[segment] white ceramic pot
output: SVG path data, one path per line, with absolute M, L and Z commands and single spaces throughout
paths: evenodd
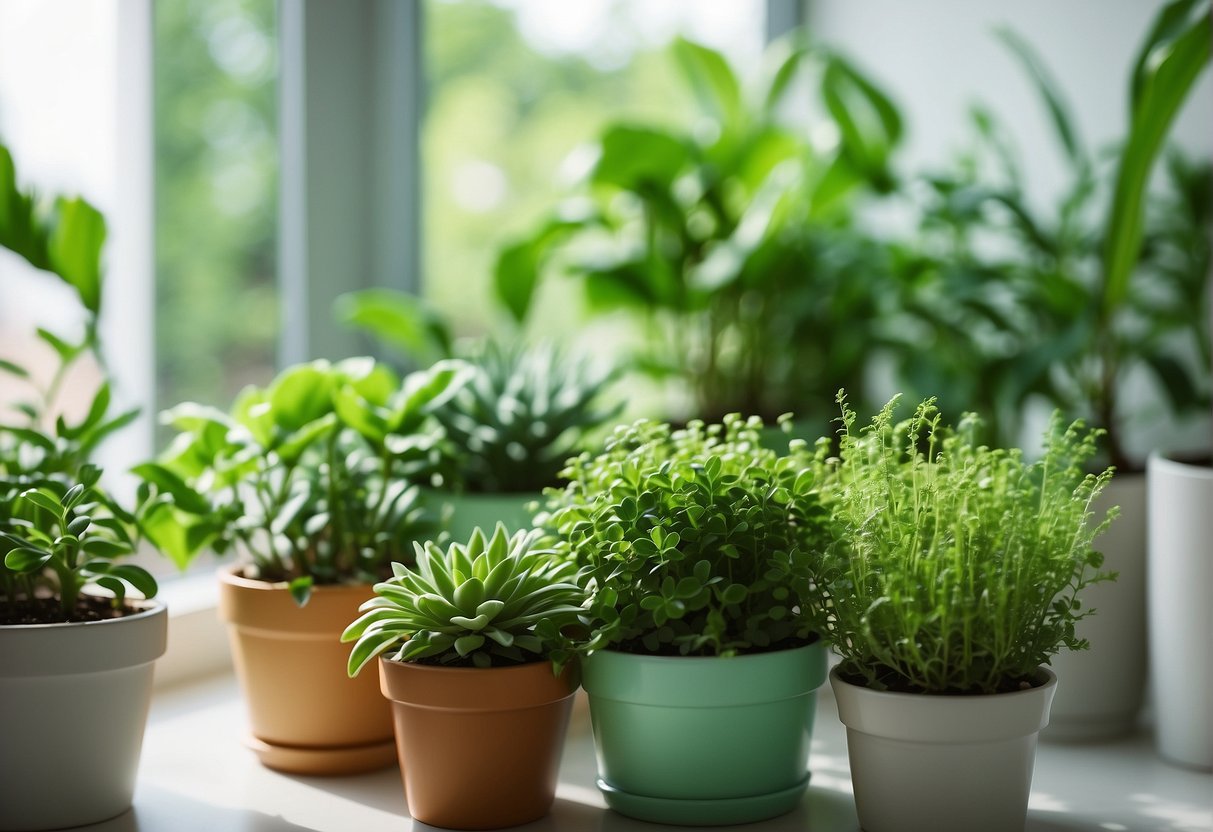
M 165 651 L 167 624 L 166 608 L 158 602 L 145 602 L 146 609 L 134 615 L 98 622 L 0 626 L 0 709 L 4 726 L 0 744 L 0 830 L 32 830 L 55 829 L 97 822 L 117 816 L 130 808 L 152 689 L 153 663 Z
M 1156 737 L 1160 754 L 1169 761 L 1208 770 L 1213 767 L 1213 634 L 1213 468 L 1177 462 L 1155 454 L 1148 462 L 1149 514 L 1148 601 L 1151 662 L 1151 687 L 1156 717 Z
M 1094 522 L 1101 522 L 1110 507 L 1120 506 L 1120 514 L 1094 544 L 1105 556 L 1103 570 L 1118 572 L 1118 580 L 1096 583 L 1081 594 L 1083 605 L 1097 609 L 1095 614 L 1077 623 L 1077 635 L 1090 641 L 1090 649 L 1076 652 L 1064 651 L 1053 658 L 1050 667 L 1059 679 L 1049 724 L 1040 737 L 1052 741 L 1084 741 L 1104 739 L 1129 733 L 1135 726 L 1144 695 L 1146 674 L 1146 615 L 1145 611 L 1146 531 L 1146 478 L 1144 474 L 1116 475 L 1093 507 Z
M 1025 824 L 1038 733 L 1047 723 L 1057 680 L 1051 671 L 1041 669 L 1046 682 L 1029 690 L 982 696 L 947 696 L 876 691 L 844 682 L 835 668 L 830 677 L 842 722 L 846 727 L 852 781 L 860 826 L 868 832 L 905 832 L 910 829 L 936 832 L 1022 832 Z

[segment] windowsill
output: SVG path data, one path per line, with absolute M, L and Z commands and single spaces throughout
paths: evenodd
M 396 768 L 362 776 L 338 778 L 296 777 L 265 770 L 241 743 L 247 721 L 234 678 L 225 674 L 159 690 L 155 698 L 145 741 L 134 810 L 118 818 L 89 828 L 106 832 L 177 832 L 227 830 L 343 832 L 350 830 L 398 832 L 431 828 L 408 819 L 402 786 Z M 1213 792 L 1213 776 L 1168 765 L 1157 757 L 1145 733 L 1116 742 L 1086 745 L 1041 744 L 1038 752 L 1027 832 L 1115 832 L 1119 830 L 1170 830 L 1188 832 L 1213 828 L 1209 797 Z M 857 830 L 844 735 L 828 686 L 820 697 L 810 759 L 811 786 L 798 810 L 781 818 L 744 828 L 757 832 Z M 579 709 L 570 728 L 556 801 L 550 818 L 518 829 L 533 832 L 659 832 L 665 827 L 634 821 L 607 811 L 594 785 L 595 762 L 587 715 Z

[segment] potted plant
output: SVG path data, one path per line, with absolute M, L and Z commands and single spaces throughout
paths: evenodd
M 1069 171 L 1052 212 L 1040 211 L 1028 197 L 1006 129 L 984 108 L 974 113 L 979 141 L 954 172 L 927 178 L 919 192 L 931 194 L 913 253 L 902 258 L 909 284 L 927 289 L 907 294 L 907 311 L 919 324 L 901 327 L 906 339 L 896 354 L 908 389 L 938 394 L 945 407 L 982 412 L 995 444 L 1018 445 L 1026 408 L 1039 399 L 1106 430 L 1100 456 L 1118 471 L 1105 493 L 1103 506 L 1120 505 L 1123 514 L 1097 544 L 1121 580 L 1093 587 L 1087 599 L 1102 612 L 1078 625 L 1093 650 L 1059 655 L 1054 669 L 1062 680 L 1044 738 L 1083 740 L 1107 738 L 1133 731 L 1143 699 L 1147 669 L 1146 634 L 1164 630 L 1146 626 L 1146 527 L 1173 529 L 1179 521 L 1174 518 L 1147 523 L 1145 449 L 1168 442 L 1165 426 L 1207 414 L 1210 400 L 1209 279 L 1211 252 L 1208 229 L 1213 217 L 1213 171 L 1207 161 L 1188 160 L 1176 147 L 1163 152 L 1170 127 L 1209 58 L 1209 4 L 1201 0 L 1181 0 L 1159 9 L 1127 74 L 1128 120 L 1121 144 L 1110 154 L 1085 144 L 1065 97 L 1036 51 L 1010 30 L 999 33 L 1037 90 Z M 1180 707 L 1161 707 L 1162 725 L 1175 715 L 1173 736 L 1191 742 L 1190 720 Z M 1175 637 L 1160 636 L 1155 651 L 1176 643 Z
M 150 698 L 154 661 L 164 652 L 167 617 L 163 605 L 153 600 L 158 586 L 146 569 L 123 560 L 134 553 L 141 537 L 132 517 L 98 486 L 101 470 L 88 462 L 100 441 L 131 422 L 138 411 L 111 412 L 111 387 L 103 376 L 80 418 L 63 411 L 60 401 L 72 365 L 91 355 L 101 367 L 98 323 L 102 298 L 101 250 L 105 237 L 105 219 L 84 199 L 59 197 L 48 202 L 18 188 L 12 157 L 0 144 L 0 245 L 74 289 L 84 313 L 84 333 L 78 344 L 42 328 L 36 335 L 59 359 L 53 374 L 45 381 L 16 362 L 0 358 L 0 371 L 29 391 L 0 426 L 0 656 L 0 713 L 5 714 L 4 773 L 0 780 L 0 830 L 63 828 L 101 821 L 125 812 L 131 803 Z M 64 783 L 70 784 L 71 799 L 64 799 Z
M 431 465 L 441 433 L 430 414 L 462 383 L 465 368 L 449 361 L 399 380 L 390 370 L 368 359 L 352 359 L 335 364 L 319 361 L 287 368 L 265 388 L 246 388 L 228 413 L 188 403 L 168 411 L 165 419 L 182 433 L 159 460 L 133 469 L 146 481 L 139 516 L 149 536 L 183 566 L 201 551 L 240 552 L 244 561 L 220 572 L 220 614 L 229 623 L 235 666 L 249 707 L 252 735 L 249 743 L 268 767 L 297 773 L 344 774 L 390 765 L 394 759 L 390 714 L 369 679 L 347 680 L 339 635 L 371 592 L 371 584 L 390 575 L 389 562 L 409 558 L 411 542 L 431 536 L 437 528 L 409 477 Z
M 549 515 L 541 516 L 582 566 L 582 579 L 589 594 L 583 684 L 588 694 L 599 763 L 598 785 L 611 809 L 643 820 L 682 824 L 746 823 L 785 813 L 799 804 L 808 782 L 807 761 L 816 690 L 825 680 L 825 651 L 816 633 L 820 608 L 810 584 L 813 562 L 823 544 L 824 514 L 817 490 L 820 456 L 795 439 L 783 457 L 760 444 L 761 420 L 730 415 L 718 426 L 694 421 L 681 430 L 647 420 L 616 429 L 599 455 L 583 454 L 569 464 L 567 488 L 550 492 Z
M 564 736 L 577 683 L 570 642 L 564 631 L 577 624 L 584 595 L 573 579 L 573 563 L 537 546 L 537 531 L 509 533 L 499 524 L 490 540 L 477 528 L 466 543 L 452 543 L 444 550 L 433 542 L 416 545 L 415 566 L 393 565 L 393 577 L 375 586 L 376 597 L 363 604 L 363 614 L 346 629 L 341 640 L 355 642 L 347 666 L 352 677 L 378 656 L 382 693 L 392 703 L 400 763 L 410 815 L 425 824 L 456 829 L 490 829 L 527 823 L 546 815 L 553 801 Z
M 392 290 L 375 289 L 347 294 L 338 301 L 339 316 L 417 361 L 458 358 L 470 366 L 469 382 L 433 414 L 446 433 L 441 462 L 434 472 L 436 487 L 451 508 L 450 529 L 453 540 L 466 540 L 475 527 L 490 528 L 502 521 L 509 529 L 531 526 L 531 508 L 542 496 L 543 489 L 559 484 L 559 474 L 568 458 L 580 450 L 587 436 L 609 423 L 622 410 L 622 401 L 612 408 L 602 405 L 602 392 L 616 377 L 615 370 L 601 367 L 587 358 L 566 354 L 550 343 L 507 345 L 489 338 L 456 345 L 450 325 L 421 298 Z
M 1062 648 L 1081 649 L 1074 625 L 1088 614 L 1078 594 L 1097 579 L 1101 556 L 1090 544 L 1110 519 L 1092 525 L 1092 505 L 1112 473 L 1084 474 L 1084 466 L 1096 452 L 1096 432 L 1052 418 L 1040 460 L 1028 464 L 1020 453 L 979 445 L 980 421 L 968 414 L 954 431 L 945 430 L 930 399 L 919 406 L 911 419 L 894 424 L 895 398 L 862 431 L 855 430 L 855 415 L 840 394 L 843 413 L 839 455 L 829 486 L 833 533 L 814 579 L 828 600 L 827 637 L 843 660 L 830 674 L 846 736 L 859 821 L 864 830 L 1023 830 L 1038 732 L 1046 725 L 1057 679 L 1045 665 Z

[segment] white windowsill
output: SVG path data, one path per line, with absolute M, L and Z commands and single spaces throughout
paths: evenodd
M 157 598 L 167 606 L 169 617 L 167 652 L 156 662 L 155 683 L 158 691 L 222 673 L 229 673 L 232 666 L 227 634 L 217 615 L 218 581 L 213 573 L 205 572 L 176 578 L 162 583 Z
M 341 779 L 282 775 L 263 768 L 241 742 L 247 722 L 234 678 L 225 674 L 159 690 L 153 702 L 133 810 L 118 818 L 87 829 L 109 832 L 208 832 L 239 829 L 249 832 L 348 832 L 406 832 L 432 828 L 409 820 L 397 769 Z M 1145 733 L 1117 742 L 1086 745 L 1040 744 L 1026 832 L 1116 832 L 1120 830 L 1186 832 L 1213 830 L 1213 775 L 1178 768 L 1160 761 Z M 810 760 L 812 776 L 808 795 L 796 811 L 779 819 L 743 827 L 748 832 L 853 832 L 856 828 L 843 729 L 827 686 L 820 697 Z M 607 811 L 594 785 L 595 759 L 585 711 L 576 711 L 566 747 L 555 806 L 550 818 L 518 829 L 530 832 L 659 832 L 665 827 L 634 821 Z

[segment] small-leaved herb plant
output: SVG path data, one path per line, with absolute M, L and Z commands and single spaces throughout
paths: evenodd
M 1075 623 L 1093 611 L 1084 608 L 1078 594 L 1092 582 L 1113 576 L 1097 572 L 1103 560 L 1091 543 L 1116 514 L 1113 510 L 1100 524 L 1093 523 L 1092 502 L 1111 478 L 1111 468 L 1097 475 L 1085 473 L 1085 464 L 1095 455 L 1098 431 L 1086 430 L 1080 421 L 1067 426 L 1056 412 L 1045 434 L 1042 457 L 1026 462 L 1021 451 L 997 449 L 978 444 L 980 419 L 967 413 L 954 430 L 944 426 L 932 399 L 921 403 L 909 420 L 894 422 L 895 397 L 862 430 L 841 392 L 840 457 L 833 459 L 830 490 L 834 532 L 816 580 L 828 597 L 827 635 L 843 659 L 839 670 L 847 680 L 880 690 L 958 694 L 997 693 L 1032 685 L 1042 664 L 1063 648 L 1081 649 L 1088 645 L 1075 634 Z
M 478 527 L 467 543 L 453 542 L 444 550 L 434 542 L 416 543 L 415 567 L 393 563 L 394 577 L 373 587 L 377 596 L 362 605 L 363 614 L 344 631 L 341 641 L 354 643 L 347 669 L 352 677 L 377 656 L 392 650 L 391 660 L 448 666 L 485 668 L 551 660 L 558 673 L 572 654 L 568 631 L 577 626 L 585 594 L 573 579 L 576 567 L 553 550 L 537 546 L 538 530 L 518 531 L 511 537 L 500 523 L 489 540 Z
M 814 638 L 820 612 L 810 580 L 824 544 L 824 513 L 818 487 L 824 451 L 812 452 L 803 440 L 792 440 L 786 455 L 762 446 L 762 420 L 732 415 L 711 426 L 695 420 L 684 429 L 645 420 L 617 428 L 599 455 L 582 454 L 566 468 L 567 488 L 549 491 L 548 513 L 538 519 L 554 530 L 578 564 L 589 595 L 587 652 L 608 647 L 630 653 L 694 656 L 726 656 L 799 646 Z
M 83 465 L 79 471 L 79 482 L 69 486 L 50 478 L 19 493 L 6 508 L 7 514 L 0 525 L 0 551 L 5 569 L 0 570 L 0 623 L 42 623 L 48 617 L 63 621 L 95 620 L 106 616 L 105 607 L 120 615 L 130 586 L 147 599 L 157 595 L 157 582 L 143 567 L 119 561 L 135 552 L 138 537 L 130 515 L 115 504 L 97 485 L 102 471 L 94 465 Z M 112 593 L 112 599 L 81 597 L 87 583 L 95 583 Z
M 432 415 L 467 380 L 468 368 L 460 362 L 442 362 L 400 380 L 386 367 L 369 359 L 351 359 L 334 364 L 322 360 L 287 368 L 265 388 L 248 387 L 237 399 L 229 413 L 187 402 L 165 413 L 167 422 L 182 432 L 161 458 L 133 469 L 145 482 L 139 513 L 142 526 L 157 545 L 183 567 L 204 549 L 223 554 L 234 549 L 250 559 L 245 575 L 270 582 L 286 581 L 299 604 L 305 604 L 314 585 L 377 581 L 388 575 L 391 560 L 411 558 L 411 543 L 436 534 L 436 519 L 423 509 L 418 483 L 437 463 L 444 434 Z

